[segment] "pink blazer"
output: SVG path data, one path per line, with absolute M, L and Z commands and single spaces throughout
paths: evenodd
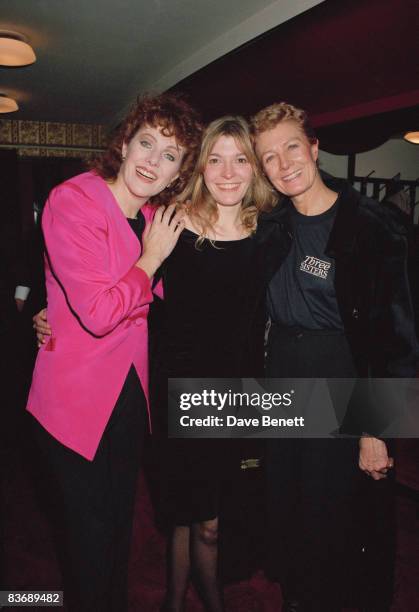
M 56 187 L 51 193 L 45 207 L 42 222 L 48 259 L 46 266 L 46 282 L 48 301 L 48 319 L 54 332 L 48 343 L 40 348 L 36 362 L 27 408 L 48 432 L 63 444 L 88 459 L 92 461 L 131 364 L 134 364 L 146 396 L 148 385 L 148 349 L 147 316 L 152 296 L 150 281 L 144 271 L 134 266 L 140 255 L 139 243 L 110 190 L 102 178 L 90 172 L 75 177 Z M 155 208 L 146 204 L 142 209 L 147 222 L 151 220 Z

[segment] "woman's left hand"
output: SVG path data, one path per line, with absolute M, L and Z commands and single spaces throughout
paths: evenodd
M 387 447 L 384 441 L 373 437 L 361 437 L 359 444 L 360 448 L 359 459 L 359 468 L 375 480 L 379 480 L 386 478 L 388 470 L 394 467 L 394 459 L 388 456 Z
M 46 343 L 49 338 L 52 334 L 52 331 L 47 319 L 47 309 L 44 308 L 33 317 L 33 327 L 37 335 L 38 347 L 39 348 Z
M 184 218 L 185 212 L 181 209 L 176 211 L 176 203 L 170 205 L 166 208 L 160 207 L 155 214 L 152 223 L 147 226 L 143 234 L 143 252 L 136 265 L 144 270 L 150 279 L 162 263 L 171 253 L 177 242 L 180 234 L 184 227 Z

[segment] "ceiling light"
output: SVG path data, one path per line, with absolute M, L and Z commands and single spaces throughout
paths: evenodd
M 8 97 L 4 94 L 0 94 L 0 113 L 6 113 L 13 112 L 17 111 L 19 107 L 18 106 L 15 100 L 9 97 Z
M 35 54 L 31 46 L 27 43 L 27 39 L 22 35 L 16 32 L 0 30 L 0 65 L 7 66 L 23 66 L 34 63 L 36 60 Z
M 408 132 L 404 135 L 404 139 L 408 141 L 409 142 L 416 144 L 419 144 L 419 131 L 414 131 L 412 132 Z

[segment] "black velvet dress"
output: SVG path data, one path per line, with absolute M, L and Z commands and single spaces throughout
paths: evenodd
M 165 332 L 161 357 L 165 377 L 216 378 L 255 377 L 263 374 L 263 344 L 265 317 L 265 300 L 266 282 L 264 273 L 267 244 L 262 244 L 254 237 L 231 241 L 216 241 L 213 245 L 207 241 L 201 247 L 196 247 L 197 235 L 184 229 L 173 252 L 166 262 L 164 273 L 165 309 Z M 229 472 L 229 463 L 237 456 L 239 440 L 191 439 L 168 440 L 166 463 L 167 480 L 163 502 L 164 508 L 174 524 L 185 525 L 214 518 L 218 515 L 220 492 L 223 479 Z

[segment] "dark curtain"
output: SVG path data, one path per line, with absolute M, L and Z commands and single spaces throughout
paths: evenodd
M 49 192 L 54 186 L 85 169 L 85 163 L 78 159 L 37 158 L 19 159 L 13 150 L 0 150 L 1 171 L 0 176 L 1 228 L 0 255 L 0 330 L 2 367 L 1 374 L 4 378 L 1 385 L 3 397 L 7 397 L 9 401 L 4 401 L 3 421 L 7 426 L 5 430 L 12 436 L 21 430 L 24 417 L 24 408 L 37 350 L 35 337 L 32 327 L 32 316 L 46 304 L 43 257 L 43 243 L 39 220 L 35 224 L 34 207 L 41 211 Z M 30 288 L 29 296 L 25 301 L 22 310 L 18 310 L 14 297 L 16 285 L 22 285 Z
M 77 174 L 86 170 L 86 162 L 80 159 L 64 158 L 29 158 L 20 160 L 18 165 L 19 171 L 19 199 L 22 218 L 23 237 L 29 231 L 33 225 L 33 216 L 34 202 L 41 211 L 52 188 L 60 183 Z

